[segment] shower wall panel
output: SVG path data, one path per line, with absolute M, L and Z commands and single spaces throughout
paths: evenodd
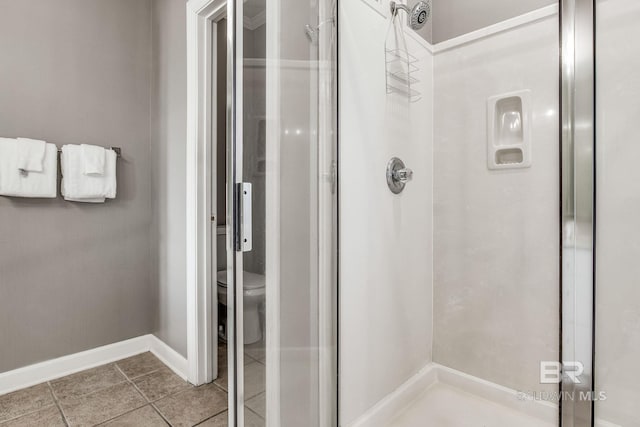
M 405 96 L 386 93 L 384 45 L 389 21 L 362 0 L 340 2 L 340 187 L 340 271 L 340 395 L 341 425 L 347 425 L 413 376 L 431 359 L 432 289 L 431 285 L 432 269 L 432 55 L 422 44 L 407 36 L 410 52 L 418 58 L 420 71 L 414 75 L 422 81 L 416 87 L 422 94 L 422 100 L 411 104 Z M 385 175 L 386 164 L 394 156 L 400 157 L 414 172 L 414 178 L 400 195 L 393 195 L 387 186 Z
M 539 368 L 541 361 L 557 361 L 559 352 L 559 220 L 558 16 L 548 18 L 441 52 L 435 55 L 434 164 L 434 362 L 519 391 L 554 391 L 558 386 L 540 384 Z M 488 170 L 487 165 L 487 99 L 493 96 L 521 90 L 530 90 L 532 163 L 528 169 Z
M 489 0 L 481 1 L 459 0 L 433 0 L 434 23 L 433 28 L 433 43 L 439 43 L 450 39 L 500 22 L 546 6 L 557 4 L 558 0 Z

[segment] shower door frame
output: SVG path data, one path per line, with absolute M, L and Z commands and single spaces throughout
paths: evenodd
M 244 426 L 244 406 L 243 349 L 243 311 L 242 296 L 243 282 L 242 253 L 236 241 L 243 231 L 240 216 L 242 204 L 237 191 L 228 191 L 242 181 L 242 159 L 243 139 L 242 118 L 243 98 L 242 94 L 243 68 L 243 0 L 187 0 L 187 134 L 186 143 L 187 165 L 186 207 L 187 249 L 187 325 L 189 381 L 197 385 L 209 382 L 215 373 L 216 365 L 212 357 L 216 354 L 212 344 L 217 335 L 212 325 L 215 318 L 215 284 L 211 272 L 211 243 L 212 181 L 215 166 L 212 162 L 212 116 L 215 106 L 212 101 L 214 85 L 212 81 L 214 53 L 212 34 L 216 19 L 226 14 L 227 22 L 227 213 L 227 256 L 228 284 L 227 293 L 228 400 L 229 426 Z M 269 327 L 267 331 L 267 393 L 271 398 L 267 405 L 267 425 L 278 425 L 280 402 L 280 350 L 278 330 L 280 324 L 277 312 L 278 286 L 271 286 L 267 291 L 267 307 Z M 321 382 L 319 404 L 337 418 L 337 347 L 321 353 L 320 375 L 327 375 L 327 381 Z M 322 307 L 325 316 L 321 319 L 337 327 L 332 302 Z M 280 11 L 275 2 L 267 2 L 267 17 L 275 23 Z M 333 271 L 325 277 L 337 288 L 337 272 Z M 337 239 L 337 221 L 332 223 L 332 238 Z M 275 39 L 268 44 L 271 50 L 279 48 Z M 337 135 L 331 146 L 334 150 L 337 146 Z M 320 338 L 326 341 L 330 340 L 329 333 Z M 276 86 L 269 84 L 268 90 L 273 91 Z M 329 260 L 321 257 L 318 262 Z M 335 183 L 337 192 L 337 169 Z
M 594 399 L 580 399 L 580 392 L 594 393 L 595 259 L 595 201 L 596 197 L 595 176 L 596 171 L 595 146 L 595 0 L 560 0 L 561 104 L 560 154 L 561 166 L 560 258 L 562 267 L 560 280 L 561 324 L 560 360 L 562 364 L 562 379 L 559 390 L 561 394 L 559 423 L 561 427 L 585 427 L 594 425 Z M 576 382 L 570 372 L 575 368 L 574 362 L 580 362 L 583 369 Z M 578 325 L 585 325 L 591 334 L 579 334 Z

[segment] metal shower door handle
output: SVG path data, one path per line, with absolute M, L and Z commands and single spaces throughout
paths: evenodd
M 238 230 L 238 236 L 236 236 L 236 241 L 238 245 L 236 249 L 241 252 L 248 252 L 252 250 L 252 183 L 237 183 L 238 198 L 241 204 L 239 212 L 240 218 L 237 219 L 239 225 Z

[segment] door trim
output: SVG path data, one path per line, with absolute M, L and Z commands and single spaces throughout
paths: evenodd
M 217 288 L 212 282 L 215 252 L 212 236 L 211 216 L 214 209 L 213 201 L 215 189 L 212 184 L 212 176 L 215 172 L 215 165 L 212 161 L 215 155 L 215 148 L 212 144 L 212 137 L 215 133 L 215 124 L 212 119 L 215 114 L 215 88 L 212 75 L 214 70 L 215 46 L 213 42 L 215 23 L 226 11 L 226 0 L 189 0 L 186 5 L 187 11 L 187 101 L 186 170 L 187 181 L 186 194 L 186 238 L 187 242 L 186 271 L 187 297 L 187 342 L 188 380 L 195 385 L 211 382 L 217 375 L 217 346 L 213 344 L 217 338 Z

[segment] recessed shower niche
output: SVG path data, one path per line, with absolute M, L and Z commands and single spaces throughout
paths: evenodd
M 488 101 L 488 168 L 492 170 L 501 169 L 522 168 L 531 167 L 530 93 L 529 89 L 490 97 Z

